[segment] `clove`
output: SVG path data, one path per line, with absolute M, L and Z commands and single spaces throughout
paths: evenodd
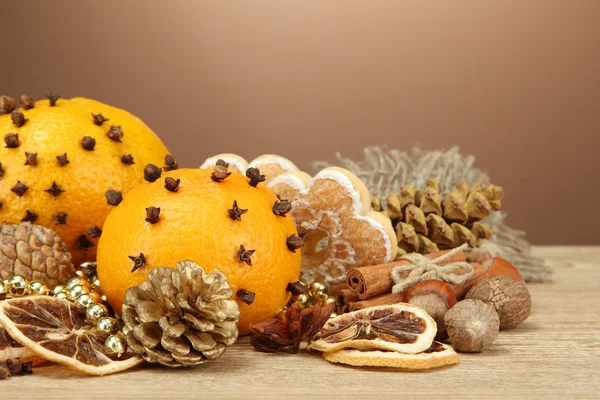
M 34 107 L 35 103 L 35 100 L 30 96 L 26 95 L 22 95 L 20 98 L 20 104 L 23 109 L 28 110 Z
M 292 207 L 291 203 L 287 200 L 281 200 L 278 196 L 279 200 L 280 201 L 276 201 L 272 209 L 274 214 L 278 216 L 285 217 L 286 214 L 290 212 Z
M 253 292 L 242 289 L 239 289 L 236 294 L 239 299 L 244 303 L 248 305 L 252 304 L 254 302 L 255 298 L 255 293 Z
M 109 119 L 105 118 L 101 113 L 95 114 L 92 111 L 93 123 L 98 126 L 102 126 L 103 123 L 107 121 L 109 121 Z
M 0 95 L 0 114 L 8 114 L 14 111 L 16 108 L 15 100 L 11 97 L 2 95 L 1 97 Z
M 121 203 L 123 199 L 122 194 L 120 191 L 112 190 L 114 189 L 110 189 L 105 192 L 105 196 L 107 200 L 107 203 L 112 206 L 117 206 Z
M 144 179 L 149 182 L 154 182 L 161 177 L 162 173 L 162 169 L 153 164 L 149 164 L 145 166 L 144 171 Z
M 16 110 L 11 113 L 11 117 L 13 124 L 17 127 L 22 127 L 28 120 L 23 113 L 19 110 Z
M 26 211 L 26 216 L 21 219 L 21 222 L 31 222 L 31 223 L 35 222 L 38 218 L 38 214 L 34 213 L 28 209 Z
M 139 256 L 128 256 L 134 263 L 134 265 L 131 271 L 132 273 L 136 271 L 141 268 L 145 268 L 145 261 L 146 263 L 145 257 L 143 253 L 140 253 Z
M 90 248 L 95 246 L 94 243 L 88 240 L 85 234 L 78 237 L 75 242 L 75 247 L 79 249 L 86 250 Z
M 130 165 L 134 164 L 134 160 L 131 154 L 127 154 L 129 155 L 122 155 L 121 160 L 121 162 L 125 165 Z
M 146 216 L 145 220 L 150 223 L 153 224 L 157 223 L 159 221 L 161 209 L 158 207 L 151 206 L 146 208 Z
M 37 166 L 37 153 L 32 153 L 26 152 L 25 151 L 26 159 L 25 165 Z
M 54 218 L 54 224 L 57 225 L 65 225 L 67 224 L 66 220 L 68 216 L 68 214 L 66 213 L 57 213 Z
M 57 156 L 56 156 L 59 166 L 64 166 L 70 163 L 70 162 L 67 158 L 67 153 L 64 153 L 64 154 Z
M 113 126 L 112 125 L 107 133 L 107 136 L 112 140 L 117 142 L 121 142 L 121 140 L 124 136 L 123 131 L 121 126 Z
M 255 252 L 257 250 L 246 250 L 243 245 L 240 245 L 237 255 L 238 262 L 241 263 L 243 262 L 250 266 L 252 266 L 252 262 L 251 257 Z
M 179 168 L 177 163 L 175 159 L 170 154 L 166 154 L 164 158 L 164 163 L 163 170 L 165 171 L 169 171 L 176 170 Z
M 7 148 L 18 148 L 19 146 L 19 138 L 18 134 L 14 133 L 9 133 L 4 136 L 5 146 Z
M 249 210 L 247 209 L 243 209 L 239 208 L 239 207 L 236 200 L 235 201 L 234 199 L 232 208 L 228 210 L 229 216 L 232 220 L 242 221 L 241 220 L 241 215 L 245 214 Z
M 58 95 L 56 95 L 51 91 L 47 93 L 47 97 L 49 100 L 49 105 L 52 107 L 56 106 L 57 100 L 61 97 Z
M 291 282 L 287 284 L 286 291 L 290 292 L 293 296 L 297 296 L 305 293 L 307 290 L 306 286 L 302 283 L 302 282 L 299 281 L 295 282 Z
M 28 186 L 24 184 L 19 181 L 17 181 L 17 182 L 11 189 L 11 191 L 18 195 L 20 197 L 22 197 L 28 189 Z
M 258 183 L 264 182 L 266 180 L 265 175 L 261 175 L 259 170 L 260 169 L 251 167 L 252 168 L 248 168 L 246 172 L 246 176 L 250 179 L 249 184 L 249 185 L 253 187 L 257 187 Z
M 98 238 L 100 237 L 102 233 L 102 229 L 97 226 L 92 226 L 87 229 L 86 234 L 88 236 L 91 238 Z
M 287 238 L 286 244 L 289 250 L 293 252 L 294 253 L 299 249 L 304 246 L 304 242 L 303 239 L 298 236 L 294 234 L 293 234 Z
M 82 139 L 82 144 L 81 144 L 84 149 L 88 151 L 93 151 L 95 147 L 96 143 L 96 140 L 92 137 L 88 136 L 84 136 Z
M 166 177 L 165 180 L 165 186 L 164 184 L 165 189 L 166 189 L 171 192 L 176 192 L 179 190 L 180 180 L 180 179 L 175 180 L 175 179 L 170 177 Z
M 60 189 L 60 188 L 56 183 L 54 180 L 53 183 L 51 187 L 48 189 L 43 191 L 50 194 L 51 195 L 56 199 L 64 190 Z

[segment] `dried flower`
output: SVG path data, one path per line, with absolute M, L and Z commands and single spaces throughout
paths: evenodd
M 86 235 L 85 234 L 78 237 L 75 242 L 75 247 L 84 250 L 86 250 L 91 247 L 94 247 L 94 243 L 93 243 L 87 239 Z
M 88 136 L 84 136 L 82 139 L 82 143 L 81 144 L 83 149 L 87 150 L 88 151 L 93 151 L 95 147 L 96 143 L 96 140 L 92 137 Z
M 13 124 L 17 127 L 22 127 L 28 120 L 20 110 L 16 110 L 11 113 L 11 117 Z
M 65 225 L 67 224 L 66 219 L 68 216 L 68 214 L 66 213 L 57 213 L 55 216 L 54 221 L 55 225 Z
M 92 112 L 93 122 L 94 124 L 98 126 L 102 126 L 103 123 L 107 121 L 109 121 L 110 120 L 106 118 L 100 113 L 96 114 Z
M 98 238 L 100 237 L 102 233 L 102 229 L 97 226 L 92 226 L 87 229 L 86 234 L 88 236 L 91 238 Z
M 151 206 L 146 208 L 146 216 L 145 220 L 150 223 L 153 224 L 157 223 L 159 221 L 161 209 L 158 207 Z
M 250 305 L 254 302 L 255 298 L 255 293 L 253 292 L 242 289 L 241 289 L 237 291 L 236 296 L 244 303 L 248 305 Z
M 123 131 L 121 126 L 113 126 L 112 125 L 107 133 L 107 136 L 112 140 L 117 142 L 121 142 L 121 140 L 124 136 Z
M 304 241 L 298 236 L 294 234 L 291 235 L 291 236 L 287 238 L 286 244 L 289 250 L 295 253 L 296 251 L 297 250 L 304 246 Z
M 241 220 L 241 215 L 245 214 L 249 210 L 247 209 L 243 209 L 239 208 L 236 200 L 234 200 L 232 208 L 228 210 L 229 216 L 232 220 L 242 221 Z
M 9 133 L 4 136 L 5 146 L 7 148 L 18 148 L 19 146 L 19 138 L 18 134 L 14 133 Z
M 168 172 L 169 171 L 176 170 L 179 168 L 177 163 L 173 156 L 170 155 L 170 154 L 166 154 L 164 158 L 164 163 L 163 170 Z
M 298 352 L 301 342 L 305 341 L 310 342 L 316 333 L 318 333 L 330 317 L 335 307 L 335 303 L 326 303 L 320 300 L 313 306 L 307 308 L 303 308 L 296 302 L 287 310 L 283 319 L 279 319 L 275 318 L 258 323 L 254 323 L 249 326 L 252 333 L 251 342 L 252 346 L 257 350 L 265 352 L 274 352 L 289 349 L 294 353 Z
M 51 91 L 47 93 L 47 97 L 49 100 L 49 105 L 52 107 L 56 106 L 57 100 L 61 97 L 58 95 L 56 95 Z
M 283 200 L 278 197 L 280 201 L 276 201 L 273 207 L 273 213 L 278 216 L 284 217 L 286 214 L 290 212 L 292 207 L 291 203 L 287 200 Z
M 15 100 L 11 97 L 2 95 L 1 97 L 0 95 L 0 113 L 8 114 L 15 110 L 16 108 Z
M 266 179 L 265 175 L 261 175 L 259 170 L 260 169 L 251 167 L 252 168 L 248 168 L 246 172 L 246 176 L 250 179 L 249 184 L 250 186 L 255 187 L 261 182 L 264 182 Z
M 164 187 L 169 191 L 172 192 L 177 192 L 179 187 L 180 181 L 180 179 L 175 180 L 175 179 L 170 177 L 166 177 L 165 179 L 165 183 Z
M 17 181 L 17 182 L 11 189 L 11 191 L 18 195 L 21 198 L 28 189 L 28 186 L 24 184 L 19 181 Z
M 144 171 L 144 179 L 149 182 L 154 182 L 161 177 L 162 173 L 162 169 L 153 164 L 149 164 L 145 166 Z
M 240 246 L 239 250 L 237 254 L 238 262 L 242 263 L 243 262 L 250 266 L 252 266 L 251 256 L 255 253 L 256 250 L 246 250 L 243 245 L 240 245 Z
M 70 163 L 70 162 L 67 158 L 67 153 L 64 153 L 64 154 L 57 156 L 56 156 L 59 166 L 64 166 Z
M 134 263 L 134 265 L 131 271 L 132 273 L 136 271 L 141 268 L 145 268 L 145 263 L 146 261 L 144 253 L 140 253 L 139 256 L 129 256 L 129 260 L 130 258 Z
M 26 110 L 28 110 L 34 107 L 35 103 L 35 100 L 30 96 L 26 95 L 22 95 L 20 98 L 20 103 L 22 108 Z
M 60 189 L 60 188 L 56 183 L 54 180 L 53 183 L 51 187 L 49 189 L 45 190 L 44 191 L 48 193 L 54 197 L 55 199 L 65 190 Z
M 121 192 L 111 189 L 105 192 L 105 196 L 107 200 L 107 203 L 112 206 L 118 206 L 121 202 L 123 200 Z

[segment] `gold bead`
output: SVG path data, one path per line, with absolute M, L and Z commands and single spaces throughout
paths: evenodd
M 104 333 L 109 334 L 113 334 L 117 332 L 118 330 L 118 325 L 117 321 L 113 318 L 109 317 L 102 317 L 97 321 L 96 325 L 97 329 Z
M 126 349 L 126 342 L 125 338 L 123 334 L 120 333 L 118 334 L 108 336 L 105 342 L 105 347 L 108 353 L 115 354 L 120 357 L 124 353 Z
M 83 294 L 79 295 L 75 300 L 75 304 L 79 306 L 84 308 L 94 303 L 90 295 L 86 293 Z
M 44 283 L 37 281 L 33 281 L 29 283 L 29 288 L 32 294 L 38 294 L 43 295 L 47 294 L 48 290 L 48 289 Z
M 334 303 L 337 301 L 332 297 L 328 297 L 323 299 L 325 304 L 329 304 Z
M 94 275 L 87 278 L 88 282 L 91 282 L 89 283 L 94 284 L 94 282 L 98 280 L 98 277 L 95 275 Z
M 88 295 L 90 295 L 94 303 L 102 304 L 102 296 L 100 293 L 96 292 L 92 292 Z
M 71 287 L 68 292 L 68 299 L 70 300 L 74 300 L 79 296 L 82 294 L 88 294 L 88 290 L 83 286 L 81 285 L 78 285 Z
M 89 292 L 91 289 L 91 285 L 85 278 L 79 277 L 75 277 L 71 279 L 70 279 L 67 284 L 65 288 L 70 289 L 76 286 L 82 286 L 88 290 Z
M 309 296 L 305 294 L 302 294 L 298 296 L 298 303 L 303 307 L 307 306 L 309 303 Z
M 57 285 L 53 290 L 53 292 L 55 295 L 62 292 L 65 292 L 65 286 L 63 285 Z
M 91 304 L 87 307 L 86 314 L 87 318 L 92 322 L 96 323 L 100 318 L 105 317 L 108 315 L 108 311 L 106 307 L 104 305 L 100 304 Z
M 320 292 L 317 297 L 319 298 L 317 299 L 325 300 L 327 302 L 328 299 L 333 299 L 331 300 L 336 301 L 332 298 L 330 298 L 328 294 L 323 292 Z
M 0 299 L 2 295 L 6 295 L 8 291 L 7 289 L 7 285 L 3 282 L 5 281 L 0 281 Z
M 13 296 L 17 297 L 26 295 L 30 293 L 29 283 L 26 278 L 20 275 L 16 275 L 8 280 L 8 293 Z
M 309 291 L 312 293 L 316 294 L 321 292 L 325 292 L 327 291 L 326 287 L 322 284 L 318 282 L 314 282 L 309 285 Z
M 61 299 L 68 299 L 68 297 L 67 293 L 63 291 L 63 292 L 56 293 L 55 296 L 56 298 Z
M 100 280 L 96 278 L 95 280 L 91 282 L 94 285 L 99 287 L 101 286 L 100 284 Z
M 77 270 L 76 273 L 77 276 L 80 277 L 84 278 L 84 275 L 82 271 L 81 270 Z

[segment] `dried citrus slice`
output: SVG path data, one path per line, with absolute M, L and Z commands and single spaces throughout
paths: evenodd
M 415 354 L 425 351 L 430 347 L 437 332 L 436 324 L 426 311 L 419 307 L 405 303 L 371 307 L 338 316 L 329 320 L 315 338 L 314 342 L 309 345 L 310 349 L 326 352 L 331 352 L 346 348 L 365 349 L 380 349 Z
M 39 365 L 45 362 L 45 360 L 37 355 L 26 347 L 17 342 L 13 339 L 5 332 L 4 328 L 0 324 L 0 364 L 1 364 L 10 360 L 18 360 L 23 363 L 27 363 L 31 362 L 33 367 Z
M 416 354 L 409 354 L 390 351 L 381 351 L 377 350 L 367 351 L 348 349 L 332 352 L 322 353 L 325 359 L 333 363 L 340 363 L 355 366 L 390 367 L 411 370 L 418 370 L 435 368 L 450 365 L 457 364 L 459 360 L 457 353 L 448 345 L 437 342 L 434 342 L 430 349 L 422 353 Z
M 33 296 L 24 298 L 14 298 L 0 302 L 0 324 L 4 326 L 7 333 L 19 343 L 31 350 L 39 356 L 51 361 L 63 364 L 73 369 L 93 375 L 105 375 L 125 370 L 141 363 L 143 359 L 128 351 L 119 358 L 115 355 L 107 354 L 104 345 L 105 338 L 86 319 L 85 309 L 79 308 L 69 301 L 48 296 Z

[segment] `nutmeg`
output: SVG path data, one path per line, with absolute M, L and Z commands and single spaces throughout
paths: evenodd
M 526 320 L 530 315 L 532 303 L 530 294 L 526 285 L 522 282 L 503 276 L 494 276 L 486 279 L 474 286 L 466 295 L 466 299 L 477 299 L 485 302 L 493 306 L 499 315 L 501 330 L 515 328 Z
M 465 352 L 481 352 L 491 345 L 496 339 L 499 332 L 500 320 L 498 315 L 492 306 L 479 300 L 471 299 L 467 299 L 458 303 L 450 310 L 446 314 L 444 318 L 447 332 L 453 347 L 458 351 Z
M 437 325 L 437 332 L 436 339 L 441 340 L 446 338 L 446 329 L 444 321 L 444 316 L 457 302 L 455 294 L 448 284 L 438 280 L 426 280 L 412 286 L 404 292 L 404 302 L 419 306 L 425 310 L 435 321 Z

